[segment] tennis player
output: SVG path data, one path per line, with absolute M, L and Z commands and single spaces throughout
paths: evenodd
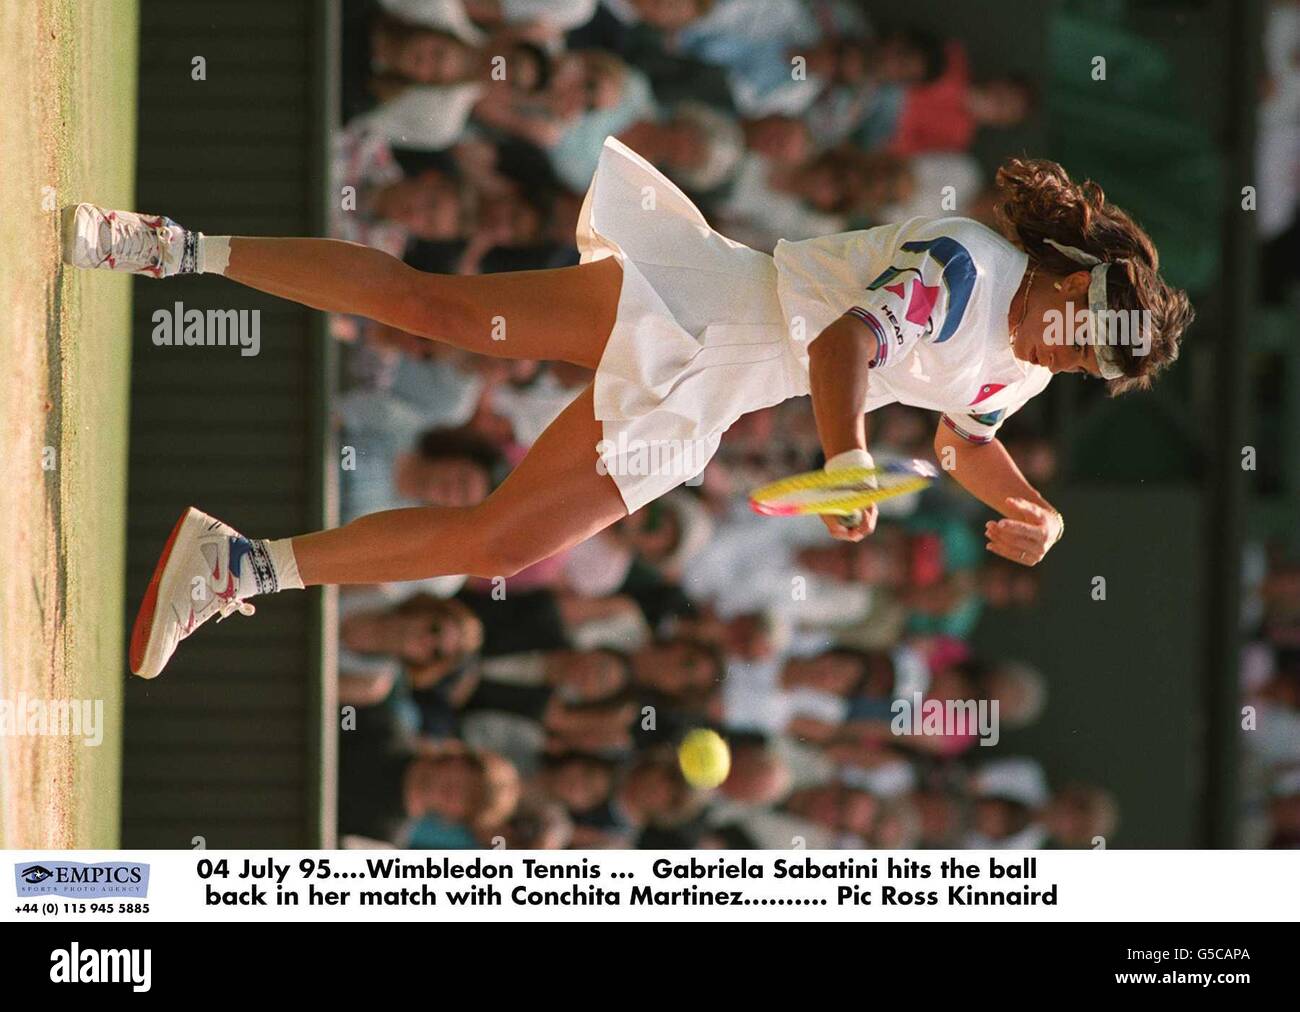
M 316 584 L 370 584 L 456 574 L 507 576 L 591 536 L 702 471 L 724 431 L 743 414 L 810 393 L 828 469 L 870 465 L 863 414 L 895 401 L 941 412 L 935 443 L 940 461 L 959 483 L 1003 517 L 985 527 L 989 551 L 1026 565 L 1036 565 L 1064 532 L 1063 517 L 1024 478 L 995 436 L 1000 424 L 1062 371 L 1100 377 L 1114 393 L 1145 387 L 1175 356 L 1192 313 L 1187 297 L 1160 279 L 1157 252 L 1146 234 L 1093 183 L 1075 184 L 1055 162 L 1010 160 L 998 173 L 1000 233 L 963 218 L 926 218 L 795 243 L 781 242 L 772 257 L 718 235 L 679 188 L 624 144 L 608 139 L 583 206 L 577 236 L 582 263 L 570 268 L 466 277 L 422 273 L 377 250 L 337 240 L 208 236 L 159 217 L 78 205 L 64 212 L 64 257 L 72 265 L 164 276 L 208 272 L 324 311 L 362 315 L 413 334 L 489 356 L 565 361 L 594 370 L 594 380 L 547 429 L 513 473 L 480 506 L 397 509 L 364 516 L 340 528 L 278 540 L 252 540 L 193 507 L 180 518 L 164 547 L 138 614 L 130 645 L 130 668 L 144 678 L 158 675 L 181 640 L 214 615 L 251 614 L 253 596 Z M 874 507 L 854 526 L 824 517 L 833 537 L 858 541 L 875 527 Z M 1141 315 L 1145 326 L 1117 333 L 1115 313 Z

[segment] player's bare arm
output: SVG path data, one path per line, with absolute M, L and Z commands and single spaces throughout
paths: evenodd
M 831 461 L 848 451 L 867 449 L 865 416 L 860 408 L 866 399 L 873 349 L 867 346 L 871 333 L 866 325 L 852 315 L 845 315 L 833 323 L 818 335 L 809 348 L 811 397 L 818 433 L 826 460 Z M 849 525 L 846 518 L 835 514 L 823 514 L 821 518 L 834 538 L 856 542 L 874 531 L 878 516 L 878 509 L 872 504 L 862 510 L 860 522 Z

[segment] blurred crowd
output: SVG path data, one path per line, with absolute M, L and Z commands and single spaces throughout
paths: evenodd
M 503 581 L 446 577 L 415 584 L 343 589 L 340 599 L 340 837 L 423 847 L 788 847 L 799 837 L 810 847 L 1095 846 L 1117 823 L 1113 797 L 1098 785 L 1050 782 L 1039 762 L 982 744 L 974 727 L 903 736 L 890 729 L 895 700 L 996 701 L 1003 732 L 1035 722 L 1047 702 L 1043 675 L 1015 658 L 979 655 L 969 643 L 983 612 L 1034 603 L 1037 575 L 983 551 L 980 506 L 945 484 L 886 507 L 877 534 L 858 545 L 831 541 L 816 518 L 775 520 L 750 513 L 745 495 L 755 484 L 821 465 L 809 404 L 799 399 L 739 420 L 702 476 L 574 549 Z M 336 138 L 337 236 L 381 248 L 424 270 L 467 274 L 576 264 L 573 226 L 605 136 L 618 136 L 681 185 L 720 231 L 755 248 L 930 213 L 988 217 L 988 172 L 969 152 L 976 133 L 1017 125 L 1035 114 L 1035 83 L 1021 76 L 974 78 L 963 43 L 907 24 L 872 24 L 857 4 L 842 0 L 379 0 L 345 4 L 343 122 Z M 331 319 L 346 354 L 339 410 L 342 520 L 408 504 L 470 505 L 482 500 L 590 376 L 573 366 L 479 358 L 357 318 Z M 933 457 L 934 417 L 897 405 L 868 418 L 876 459 Z M 730 743 L 731 773 L 718 789 L 698 791 L 685 781 L 675 750 L 687 731 L 713 727 Z M 1048 483 L 1056 464 L 1051 444 L 1019 417 L 1001 435 L 1034 484 Z
M 1263 36 L 1263 72 L 1257 128 L 1255 160 L 1258 177 L 1259 236 L 1263 245 L 1261 263 L 1263 302 L 1271 304 L 1285 304 L 1300 276 L 1300 101 L 1300 2 L 1286 0 L 1268 5 Z
M 1251 542 L 1245 556 L 1243 599 L 1243 630 L 1249 640 L 1242 653 L 1241 675 L 1243 744 L 1242 787 L 1244 810 L 1242 845 L 1252 847 L 1300 848 L 1300 565 L 1280 551 Z
M 1249 541 L 1244 555 L 1242 633 L 1247 639 L 1241 666 L 1242 740 L 1242 845 L 1252 847 L 1300 848 L 1300 570 L 1293 536 L 1288 542 Z M 1263 44 L 1264 76 L 1258 122 L 1256 161 L 1260 177 L 1260 231 L 1263 302 L 1276 305 L 1300 306 L 1297 265 L 1300 260 L 1300 14 L 1300 3 L 1289 0 L 1268 7 Z M 1283 449 L 1292 446 L 1297 433 L 1284 432 Z M 1293 326 L 1286 327 L 1287 340 L 1292 340 Z

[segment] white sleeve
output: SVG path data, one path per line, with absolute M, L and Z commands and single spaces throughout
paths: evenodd
M 773 253 L 777 272 L 778 297 L 792 336 L 806 346 L 850 307 L 861 292 L 863 283 L 848 267 L 850 258 L 870 233 L 857 232 L 839 234 L 793 242 L 782 240 L 777 243 Z
M 1004 409 L 980 414 L 970 413 L 946 413 L 941 416 L 941 422 L 967 442 L 978 445 L 986 444 L 993 440 L 1009 412 Z
M 886 370 L 897 367 L 921 341 L 940 343 L 950 336 L 946 330 L 948 303 L 944 285 L 944 263 L 929 253 L 929 244 L 901 243 L 911 222 L 794 243 L 779 243 L 774 255 L 778 271 L 778 294 L 793 337 L 814 341 L 831 323 L 848 314 L 868 327 L 872 370 Z
M 866 325 L 870 333 L 868 340 L 871 355 L 868 367 L 873 370 L 886 370 L 897 367 L 920 342 L 929 338 L 933 332 L 932 319 L 938 288 L 926 285 L 921 276 L 901 276 L 873 290 L 865 290 L 856 303 L 848 308 L 845 314 Z

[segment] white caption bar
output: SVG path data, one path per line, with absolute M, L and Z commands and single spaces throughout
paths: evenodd
M 1049 852 L 693 851 L 239 851 L 5 851 L 2 921 L 192 920 L 401 920 L 855 920 L 959 921 L 1016 920 L 1295 920 L 1300 906 L 1300 857 L 1287 851 L 1071 851 Z

